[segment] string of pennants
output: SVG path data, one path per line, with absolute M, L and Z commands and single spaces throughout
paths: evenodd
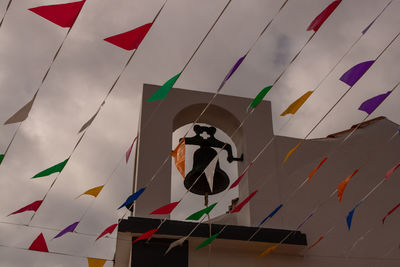
M 5 124 L 22 123 L 28 116 L 37 94 L 46 78 L 49 71 L 83 6 L 85 1 L 32 8 L 31 11 L 64 28 L 69 28 L 64 40 L 55 55 L 39 87 L 31 100 L 6 121 Z M 137 49 L 155 21 L 165 4 L 164 4 L 152 22 L 130 31 L 107 38 L 104 40 L 125 50 Z M 398 34 L 381 53 L 373 60 L 362 62 L 353 67 L 343 74 L 340 80 L 350 86 L 346 92 L 319 122 L 304 139 L 305 140 L 309 135 L 336 105 L 351 89 L 356 82 L 361 78 L 398 36 Z M 32 179 L 40 178 L 56 173 L 60 174 L 75 150 L 84 135 L 86 130 L 96 117 L 117 82 L 137 50 L 130 57 L 97 111 L 82 127 L 78 133 L 84 132 L 67 159 L 34 175 Z M 334 1 L 313 20 L 307 29 L 314 31 L 303 47 L 293 59 L 294 60 L 307 44 L 322 25 L 334 11 L 341 1 Z M 161 100 L 167 97 L 169 92 L 189 63 L 191 59 L 210 32 L 212 27 L 187 63 L 180 72 L 170 79 L 149 98 L 147 102 Z M 369 99 L 363 102 L 359 109 L 366 112 L 368 116 L 396 89 L 397 85 L 392 90 Z M 309 91 L 291 104 L 281 115 L 295 114 L 318 87 L 313 91 Z M 13 215 L 27 211 L 34 211 L 31 221 L 58 177 L 58 175 L 42 200 L 35 201 L 9 215 Z M 254 99 L 247 110 L 254 110 L 286 70 L 286 68 L 273 84 L 264 88 Z M 49 252 L 43 235 L 39 235 L 28 249 L 45 252 Z M 244 56 L 240 58 L 228 73 L 217 90 L 216 95 L 220 92 L 224 85 L 239 67 L 253 46 L 252 46 Z M 184 143 L 180 143 L 172 155 L 175 159 L 178 170 L 184 174 L 182 170 L 182 155 L 184 155 Z M 155 210 L 150 214 L 169 214 L 181 201 L 177 201 L 163 206 Z M 129 196 L 119 208 L 131 206 L 145 190 L 146 186 Z M 189 216 L 186 220 L 198 220 L 204 215 L 209 213 L 218 203 L 214 204 Z M 340 202 L 344 191 L 351 178 L 357 173 L 358 168 L 340 184 L 337 191 Z M 107 183 L 87 190 L 81 195 L 90 195 L 96 198 Z M 234 208 L 231 213 L 239 212 L 256 194 L 256 190 Z M 77 221 L 67 227 L 53 238 L 58 238 L 69 232 L 74 232 L 80 221 Z M 149 239 L 154 235 L 161 225 L 157 229 L 152 229 L 138 237 L 133 243 L 145 239 Z M 113 224 L 105 229 L 95 240 L 113 232 L 119 224 Z M 255 163 L 254 159 L 245 170 L 231 186 L 230 189 L 237 187 L 247 170 Z M 282 203 L 260 223 L 259 228 L 283 207 Z M 140 136 L 137 135 L 125 154 L 125 161 L 128 162 L 133 146 Z M 216 239 L 220 233 L 217 233 L 203 242 L 198 248 L 204 247 Z M 309 175 L 308 182 L 329 157 L 325 157 L 320 163 Z M 362 199 L 349 214 L 347 221 L 349 229 L 355 209 L 361 205 Z M 300 146 L 301 142 L 288 152 L 283 162 L 284 164 L 289 158 Z M 400 162 L 386 173 L 385 179 L 389 178 L 400 166 Z M 265 256 L 277 248 L 279 244 L 267 249 L 261 256 Z M 362 31 L 364 35 L 383 11 Z M 388 212 L 383 221 L 398 208 L 400 204 Z M 0 156 L 0 165 L 7 153 L 8 147 L 6 152 Z M 307 217 L 305 221 L 300 224 L 299 229 L 312 215 Z M 229 1 L 218 18 L 222 15 L 228 5 Z M 154 181 L 154 175 L 150 181 Z M 103 266 L 101 265 L 92 265 L 88 266 Z M 217 19 L 213 26 L 217 23 Z M 286 1 L 281 8 L 285 5 Z

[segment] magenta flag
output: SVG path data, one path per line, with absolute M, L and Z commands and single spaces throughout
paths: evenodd
M 382 220 L 382 224 L 384 224 L 385 221 L 388 216 L 390 215 L 400 207 L 400 203 L 398 204 L 387 213 Z
M 362 111 L 364 111 L 369 114 L 373 113 L 378 106 L 389 96 L 392 91 L 388 91 L 387 93 L 381 94 L 377 96 L 371 98 L 363 102 L 358 109 Z
M 371 61 L 366 61 L 358 64 L 354 66 L 342 75 L 340 79 L 343 82 L 349 85 L 349 86 L 353 86 L 367 71 L 375 61 L 373 60 Z
M 178 202 L 173 202 L 163 206 L 151 212 L 150 214 L 161 214 L 163 215 L 170 214 L 173 210 L 180 202 L 181 201 L 176 201 Z
M 249 168 L 253 165 L 253 162 L 251 162 L 246 168 L 243 172 L 232 184 L 229 189 L 231 189 L 237 186 L 240 182 L 244 176 L 247 172 Z
M 137 136 L 136 136 L 133 141 L 130 147 L 126 152 L 126 163 L 128 163 L 130 155 L 132 151 L 133 146 L 137 139 Z
M 76 222 L 68 226 L 64 229 L 58 234 L 52 239 L 54 239 L 62 236 L 69 232 L 73 232 L 79 223 L 79 222 L 80 221 Z

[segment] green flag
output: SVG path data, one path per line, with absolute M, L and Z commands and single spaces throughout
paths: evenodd
M 199 249 L 206 246 L 210 244 L 218 237 L 220 233 L 217 233 L 213 235 L 200 244 L 196 249 Z
M 57 172 L 61 172 L 67 163 L 69 159 L 68 157 L 66 160 L 51 167 L 41 172 L 40 172 L 31 178 L 35 178 L 47 176 Z
M 270 86 L 268 86 L 262 89 L 258 94 L 253 100 L 252 102 L 247 109 L 247 111 L 251 108 L 249 107 L 256 108 L 261 101 L 262 101 L 265 96 L 269 91 L 272 87 L 272 85 Z
M 0 164 L 1 164 L 3 160 L 5 155 L 4 154 L 0 154 Z
M 170 90 L 173 86 L 181 74 L 182 73 L 179 73 L 170 79 L 159 88 L 147 101 L 148 102 L 150 102 L 163 99 L 167 96 Z
M 210 206 L 199 211 L 194 213 L 185 219 L 188 220 L 198 220 L 205 214 L 209 214 L 213 208 L 218 204 L 216 203 L 215 203 L 211 205 Z

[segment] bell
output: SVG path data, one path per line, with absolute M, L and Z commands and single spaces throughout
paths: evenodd
M 215 138 L 216 128 L 197 125 L 193 126 L 196 135 L 192 137 L 185 137 L 185 145 L 196 145 L 201 146 L 194 152 L 193 159 L 193 166 L 191 171 L 186 176 L 184 182 L 184 186 L 191 192 L 195 194 L 208 196 L 209 195 L 217 194 L 225 190 L 229 185 L 230 181 L 228 176 L 220 167 L 218 160 L 216 164 L 213 180 L 213 187 L 211 190 L 204 171 L 213 159 L 217 156 L 217 152 L 212 148 L 220 148 L 226 150 L 228 154 L 227 162 L 238 161 L 243 161 L 243 155 L 239 158 L 233 158 L 231 146 L 228 144 L 220 141 Z M 202 133 L 208 133 L 209 138 L 203 138 Z
M 225 190 L 228 186 L 230 181 L 228 175 L 221 169 L 218 160 L 216 166 L 213 181 L 213 186 L 212 190 L 211 190 L 204 171 L 205 169 L 217 154 L 215 150 L 210 147 L 201 147 L 195 151 L 193 158 L 193 165 L 192 169 L 186 176 L 184 182 L 184 186 L 191 192 L 195 194 L 202 195 L 210 195 L 217 194 Z

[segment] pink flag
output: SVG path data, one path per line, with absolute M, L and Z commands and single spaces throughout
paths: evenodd
M 176 201 L 178 202 L 173 202 L 163 206 L 151 212 L 150 214 L 161 214 L 165 215 L 166 214 L 170 214 L 173 210 L 180 202 L 181 201 Z
M 133 141 L 130 147 L 126 152 L 126 163 L 128 163 L 129 159 L 133 146 L 137 139 L 137 136 L 136 136 Z
M 49 252 L 47 246 L 45 239 L 42 233 L 40 233 L 40 235 L 35 239 L 31 245 L 30 244 L 29 250 L 32 250 L 44 252 Z
M 67 28 L 72 27 L 82 8 L 85 2 L 85 0 L 82 1 L 69 3 L 52 5 L 42 6 L 37 7 L 29 9 L 29 10 L 46 19 L 62 27 Z
M 147 239 L 151 238 L 154 234 L 156 231 L 157 233 L 158 228 L 156 228 L 144 233 L 134 240 L 132 243 L 133 244 L 141 240 Z
M 152 23 L 148 23 L 148 24 L 143 25 L 130 31 L 109 37 L 105 39 L 104 40 L 108 42 L 126 50 L 130 50 L 137 49 L 142 41 L 145 37 L 147 33 L 150 29 L 152 25 Z
M 231 212 L 231 213 L 235 213 L 240 211 L 251 199 L 258 191 L 259 190 L 255 190 L 255 191 L 251 193 L 248 197 L 236 206 Z
M 8 216 L 20 213 L 27 211 L 35 211 L 35 213 L 40 206 L 42 202 L 42 200 L 38 200 L 40 201 L 36 201 L 16 211 L 8 215 Z
M 392 168 L 386 172 L 385 179 L 388 179 L 397 169 L 398 168 L 400 167 L 400 162 L 397 164 Z
M 119 224 L 114 224 L 110 226 L 105 229 L 96 239 L 96 241 L 107 234 L 112 234 L 115 229 L 118 225 Z

